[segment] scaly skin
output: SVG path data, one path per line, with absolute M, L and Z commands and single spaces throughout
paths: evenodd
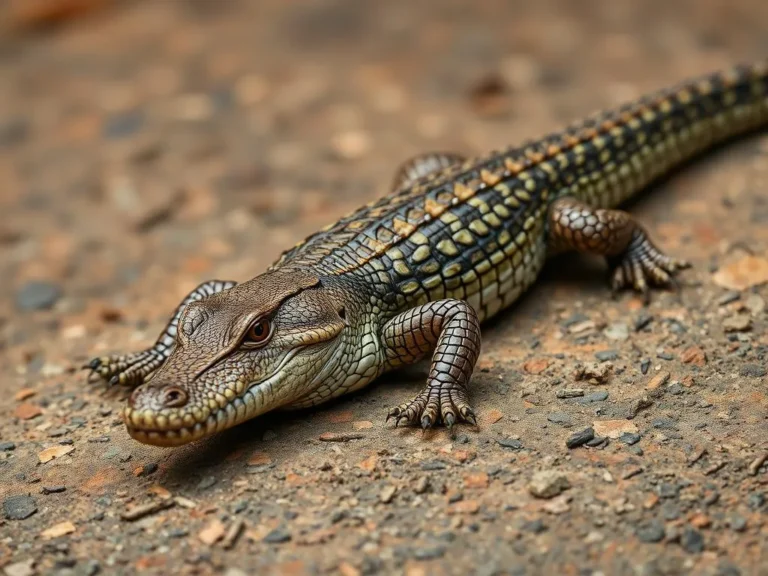
M 660 176 L 714 145 L 768 124 L 768 61 L 687 82 L 593 117 L 537 141 L 470 160 L 449 154 L 424 155 L 404 165 L 397 175 L 393 193 L 350 214 L 282 255 L 266 272 L 242 284 L 209 282 L 190 295 L 152 349 L 136 354 L 95 359 L 87 366 L 104 381 L 136 387 L 123 414 L 130 435 L 139 441 L 159 445 L 178 445 L 210 435 L 274 409 L 312 406 L 363 387 L 387 371 L 432 356 L 427 387 L 411 401 L 389 410 L 396 422 L 429 426 L 476 420 L 466 392 L 480 349 L 480 323 L 507 308 L 532 285 L 549 255 L 571 250 L 605 255 L 611 267 L 613 290 L 629 287 L 647 294 L 650 285 L 666 285 L 686 263 L 665 255 L 655 247 L 640 224 L 616 207 Z

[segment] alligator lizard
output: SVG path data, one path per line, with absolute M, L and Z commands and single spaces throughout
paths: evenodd
M 427 385 L 412 400 L 389 410 L 387 420 L 426 427 L 476 421 L 467 390 L 481 347 L 481 323 L 511 306 L 534 282 L 548 257 L 569 250 L 605 256 L 613 290 L 628 288 L 647 294 L 651 286 L 667 286 L 686 262 L 667 256 L 655 246 L 641 224 L 616 207 L 658 178 L 705 149 L 768 124 L 768 60 L 693 79 L 584 120 L 538 140 L 470 159 L 454 154 L 424 154 L 402 165 L 390 194 L 351 213 L 287 251 L 261 275 L 243 283 L 213 281 L 202 284 L 186 297 L 153 347 L 140 352 L 96 358 L 88 364 L 93 379 L 134 388 L 122 415 L 130 435 L 142 443 L 171 446 L 203 438 L 275 409 L 309 407 L 362 388 L 387 371 L 431 357 Z

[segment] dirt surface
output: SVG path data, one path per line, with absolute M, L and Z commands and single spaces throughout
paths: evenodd
M 7 574 L 250 574 L 698 574 L 768 574 L 768 396 L 768 316 L 768 137 L 759 135 L 709 155 L 654 188 L 631 207 L 663 247 L 695 264 L 681 276 L 680 292 L 658 292 L 647 307 L 629 293 L 611 301 L 601 261 L 567 256 L 552 262 L 533 292 L 484 331 L 484 350 L 471 388 L 480 428 L 461 427 L 457 434 L 396 429 L 383 421 L 387 408 L 414 396 L 427 375 L 424 365 L 386 378 L 367 390 L 321 409 L 290 415 L 270 415 L 183 449 L 157 449 L 131 441 L 117 416 L 125 395 L 87 386 L 79 366 L 94 355 L 149 346 L 182 295 L 205 278 L 247 280 L 307 234 L 386 192 L 397 164 L 412 154 L 437 149 L 475 154 L 540 135 L 580 116 L 687 77 L 768 55 L 768 3 L 761 1 L 418 2 L 177 0 L 85 3 L 54 18 L 17 13 L 19 2 L 6 4 L 0 48 L 0 212 L 0 569 Z

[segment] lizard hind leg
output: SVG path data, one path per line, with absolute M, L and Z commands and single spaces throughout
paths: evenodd
M 233 287 L 236 283 L 232 281 L 223 281 L 213 280 L 201 284 L 186 296 L 176 309 L 174 314 L 152 347 L 138 352 L 97 357 L 82 367 L 90 371 L 88 382 L 104 382 L 109 386 L 121 385 L 133 388 L 143 383 L 170 355 L 174 347 L 178 322 L 186 306 L 191 302 L 201 300 L 216 293 Z
M 456 153 L 444 152 L 431 152 L 415 156 L 404 162 L 400 165 L 393 180 L 391 188 L 394 193 L 400 190 L 416 183 L 419 179 L 449 167 L 466 161 L 466 157 Z
M 413 399 L 390 410 L 386 419 L 395 418 L 396 426 L 402 422 L 410 425 L 419 424 L 423 429 L 431 428 L 440 421 L 450 429 L 456 422 L 467 421 L 476 424 L 475 414 L 468 400 L 467 387 L 480 351 L 481 340 L 479 322 L 475 311 L 465 301 L 447 299 L 432 302 L 409 310 L 395 317 L 384 326 L 382 336 L 389 364 L 393 367 L 417 362 L 432 350 L 432 361 L 426 387 Z
M 570 197 L 564 197 L 553 202 L 549 211 L 549 246 L 554 251 L 569 250 L 605 256 L 611 270 L 611 287 L 614 292 L 630 287 L 648 297 L 649 285 L 662 286 L 674 284 L 674 273 L 691 266 L 688 262 L 665 255 L 653 242 L 643 227 L 629 213 L 619 210 L 595 209 Z

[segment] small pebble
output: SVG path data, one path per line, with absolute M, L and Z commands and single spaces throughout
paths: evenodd
M 556 470 L 543 470 L 535 473 L 528 485 L 529 492 L 536 498 L 549 499 L 557 496 L 571 487 L 570 483 L 566 475 Z
M 422 476 L 418 479 L 413 491 L 417 494 L 423 494 L 428 490 L 430 485 L 428 477 Z
M 629 328 L 626 324 L 622 323 L 611 324 L 604 332 L 604 334 L 609 340 L 620 341 L 624 341 L 628 340 L 629 336 Z
M 427 461 L 421 464 L 421 469 L 427 471 L 432 471 L 443 470 L 447 467 L 445 463 L 441 461 L 437 460 Z
M 35 499 L 28 495 L 8 496 L 3 502 L 3 510 L 5 518 L 11 520 L 23 520 L 30 517 L 37 512 L 37 505 Z
M 448 547 L 439 545 L 433 547 L 417 548 L 413 553 L 413 557 L 417 560 L 432 560 L 440 558 L 444 556 Z
M 641 312 L 636 319 L 634 323 L 634 330 L 637 332 L 641 331 L 651 323 L 654 317 L 646 312 Z
M 683 531 L 680 540 L 681 547 L 687 552 L 690 553 L 695 554 L 703 552 L 705 545 L 704 538 L 700 532 L 687 526 Z
M 526 521 L 521 524 L 521 530 L 522 530 L 536 534 L 542 533 L 546 531 L 547 527 L 541 519 L 534 519 L 536 520 Z
M 291 534 L 286 530 L 282 528 L 276 528 L 270 532 L 263 538 L 263 542 L 268 543 L 284 543 L 290 541 L 292 538 Z
M 610 350 L 599 351 L 594 354 L 597 359 L 602 362 L 617 360 L 619 358 L 619 354 L 617 350 L 610 349 Z
M 142 466 L 140 473 L 137 475 L 140 477 L 144 477 L 148 476 L 152 474 L 158 470 L 158 463 L 149 463 Z
M 740 367 L 739 372 L 740 376 L 745 377 L 761 378 L 766 376 L 767 372 L 766 367 L 755 364 L 745 364 Z
M 61 290 L 58 285 L 50 282 L 40 281 L 30 281 L 23 285 L 16 295 L 16 305 L 19 310 L 24 311 L 33 311 L 50 309 L 57 302 L 61 296 Z
M 747 525 L 747 520 L 743 517 L 739 515 L 732 515 L 729 520 L 729 525 L 732 530 L 736 532 L 745 532 Z
M 45 495 L 49 494 L 58 493 L 64 492 L 66 490 L 66 486 L 62 485 L 56 485 L 52 486 L 42 486 L 41 493 Z
M 496 439 L 497 443 L 502 447 L 516 450 L 522 449 L 523 446 L 521 441 L 516 439 L 508 438 L 501 439 Z
M 206 476 L 198 483 L 197 488 L 200 490 L 204 490 L 209 488 L 216 484 L 217 479 L 213 476 Z
M 390 503 L 393 499 L 397 491 L 396 487 L 392 485 L 388 485 L 383 488 L 379 494 L 379 498 L 381 502 L 386 504 Z
M 572 416 L 566 413 L 560 412 L 555 412 L 547 415 L 547 420 L 552 423 L 557 424 L 564 427 L 570 427 L 573 425 L 573 421 Z
M 749 495 L 747 499 L 747 503 L 750 509 L 755 510 L 762 508 L 766 501 L 766 498 L 764 494 L 759 492 L 754 492 Z
M 609 397 L 609 392 L 605 391 L 599 391 L 587 395 L 581 399 L 577 400 L 579 404 L 588 404 L 600 402 L 607 400 Z
M 584 389 L 563 389 L 556 392 L 556 397 L 560 399 L 566 399 L 580 397 L 584 396 Z
M 751 317 L 746 314 L 739 314 L 727 318 L 723 320 L 722 325 L 725 332 L 739 332 L 750 331 L 752 324 Z
M 596 447 L 607 446 L 610 441 L 608 437 L 600 436 L 596 436 L 589 441 L 585 444 L 590 447 Z
M 640 527 L 636 531 L 636 535 L 640 541 L 647 543 L 654 543 L 659 542 L 664 539 L 666 533 L 664 525 L 659 520 L 652 520 L 650 523 Z
M 631 446 L 637 443 L 641 440 L 640 434 L 624 432 L 619 437 L 619 441 Z
M 727 305 L 740 299 L 740 292 L 736 291 L 728 291 L 720 297 L 717 301 L 718 305 L 723 306 Z
M 654 428 L 662 430 L 677 430 L 677 424 L 674 420 L 667 418 L 660 418 L 653 421 L 652 424 Z
M 16 444 L 13 442 L 7 441 L 3 441 L 5 442 L 0 442 L 0 452 L 7 451 L 12 451 L 16 449 Z
M 132 135 L 140 130 L 144 123 L 144 115 L 139 111 L 131 111 L 124 113 L 116 114 L 108 118 L 104 124 L 102 133 L 104 138 L 111 139 L 118 139 L 125 138 Z
M 594 428 L 589 427 L 573 434 L 566 440 L 566 446 L 571 449 L 578 447 L 590 441 L 594 438 Z

